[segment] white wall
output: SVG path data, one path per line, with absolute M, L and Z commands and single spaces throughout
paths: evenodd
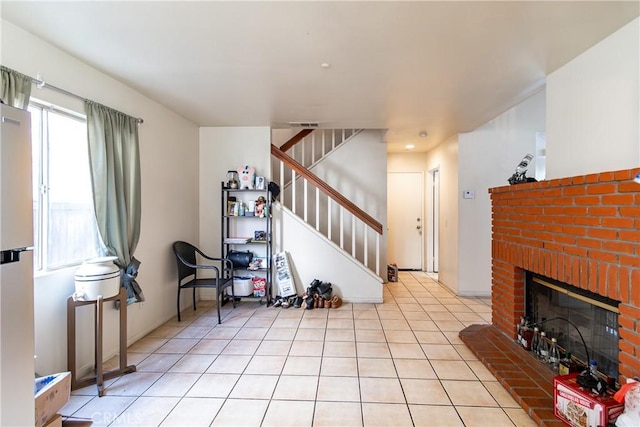
M 491 294 L 491 202 L 488 192 L 489 188 L 509 185 L 507 181 L 524 155 L 528 153 L 535 154 L 536 142 L 536 132 L 545 132 L 545 93 L 542 91 L 473 131 L 459 135 L 458 165 L 459 169 L 459 191 L 457 195 L 459 206 L 459 252 L 458 256 L 459 268 L 458 295 L 469 296 L 485 296 Z M 466 189 L 475 191 L 475 199 L 463 199 L 462 194 Z M 534 176 L 535 164 L 530 164 L 527 176 Z
M 547 179 L 638 167 L 640 161 L 640 17 L 633 21 L 547 77 Z
M 132 343 L 175 315 L 175 262 L 169 245 L 176 239 L 198 240 L 198 127 L 172 111 L 10 23 L 2 20 L 2 65 L 33 77 L 40 71 L 44 80 L 56 86 L 134 116 L 144 118 L 139 130 L 140 139 L 142 192 L 142 216 L 140 241 L 135 256 L 142 262 L 138 278 L 147 302 L 128 306 L 128 342 Z M 35 340 L 37 357 L 36 372 L 44 374 L 66 370 L 66 299 L 74 290 L 73 276 L 76 269 L 68 269 L 35 278 Z M 79 326 L 78 366 L 85 366 L 93 361 L 91 324 Z M 33 87 L 32 96 L 81 112 L 84 108 L 79 100 L 47 90 L 39 90 Z M 109 307 L 105 314 L 105 354 L 113 354 L 118 350 L 114 340 L 117 328 L 117 312 Z
M 221 228 L 221 182 L 226 181 L 226 172 L 247 165 L 255 167 L 257 176 L 264 176 L 269 180 L 271 176 L 270 167 L 271 156 L 270 151 L 271 136 L 269 127 L 207 127 L 200 129 L 200 167 L 199 186 L 200 208 L 199 221 L 200 227 L 199 246 L 204 252 L 214 256 L 220 256 Z M 214 293 L 203 289 L 200 294 L 203 299 L 215 298 Z
M 430 188 L 429 171 L 439 168 L 440 176 L 439 243 L 439 281 L 454 292 L 458 292 L 458 156 L 458 136 L 453 136 L 427 153 L 392 153 L 388 154 L 387 172 L 401 172 L 405 171 L 418 172 L 425 172 L 425 189 Z M 424 198 L 428 205 L 430 198 L 426 193 Z M 430 212 L 430 206 L 425 206 L 425 212 Z M 425 265 L 428 254 L 425 250 Z M 429 222 L 425 217 L 425 223 Z M 427 238 L 426 232 L 423 237 Z

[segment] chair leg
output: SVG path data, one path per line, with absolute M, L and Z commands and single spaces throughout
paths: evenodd
M 196 311 L 196 288 L 193 288 L 193 310 Z
M 218 324 L 221 324 L 220 302 L 220 288 L 218 287 L 216 287 L 216 302 L 218 318 Z
M 180 304 L 180 294 L 181 290 L 179 286 L 178 288 L 177 301 L 177 314 L 179 323 L 181 321 Z
M 236 304 L 234 288 L 232 284 L 231 286 L 231 290 L 232 296 L 233 306 L 234 310 L 236 308 Z

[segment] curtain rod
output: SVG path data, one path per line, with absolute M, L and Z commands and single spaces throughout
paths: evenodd
M 43 79 L 42 81 L 39 72 L 38 74 L 38 78 L 31 78 L 34 84 L 35 82 L 37 89 L 41 89 L 45 87 L 63 94 L 79 99 L 83 101 L 88 101 L 93 102 L 93 101 L 75 94 L 66 90 L 47 83 Z M 141 118 L 136 118 L 137 124 L 141 124 L 145 121 Z

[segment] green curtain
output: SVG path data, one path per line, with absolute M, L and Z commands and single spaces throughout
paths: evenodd
M 32 79 L 28 76 L 19 73 L 4 66 L 0 66 L 0 71 L 1 77 L 0 98 L 2 102 L 8 105 L 25 110 L 28 108 L 32 84 Z
M 136 278 L 140 262 L 133 257 L 140 236 L 141 200 L 141 186 L 137 119 L 91 101 L 85 101 L 88 135 L 90 166 L 92 179 L 94 206 L 100 234 L 109 255 L 118 256 L 116 263 L 120 268 L 122 284 L 127 290 L 128 304 L 144 301 L 144 296 Z

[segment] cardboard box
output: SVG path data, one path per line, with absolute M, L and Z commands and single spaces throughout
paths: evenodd
M 592 427 L 605 426 L 614 421 L 624 410 L 624 404 L 616 402 L 613 398 L 613 392 L 609 391 L 605 395 L 601 396 L 579 386 L 576 381 L 578 374 L 575 373 L 567 375 L 554 377 L 554 412 L 555 416 L 567 424 L 574 427 Z
M 71 388 L 71 372 L 63 372 L 35 379 L 35 427 L 44 427 L 69 400 Z
M 45 425 L 44 427 L 62 427 L 62 416 L 58 414 L 57 414 L 51 418 Z

